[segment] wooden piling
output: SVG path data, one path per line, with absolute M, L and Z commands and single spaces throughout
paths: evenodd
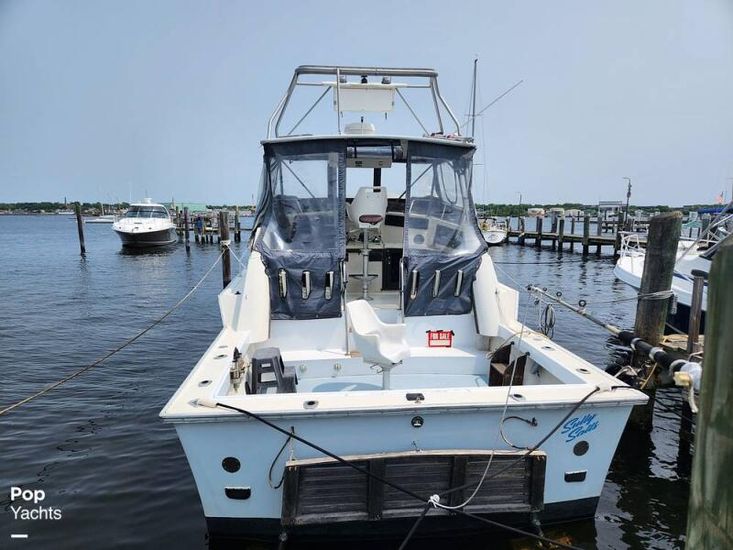
M 710 214 L 704 214 L 701 218 L 701 230 L 704 234 L 707 230 L 711 222 L 711 218 Z
M 617 220 L 615 236 L 614 245 L 614 257 L 617 257 L 619 255 L 619 251 L 621 247 L 622 228 L 624 227 L 625 220 L 623 212 L 619 212 Z
M 77 224 L 78 234 L 79 239 L 80 251 L 81 255 L 85 255 L 86 251 L 85 247 L 84 226 L 81 210 L 81 206 L 79 202 L 75 202 L 75 212 Z
M 705 366 L 702 382 L 700 408 L 697 418 L 696 438 L 689 499 L 686 549 L 733 548 L 733 486 L 730 482 L 730 473 L 733 469 L 733 417 L 730 413 L 730 404 L 733 400 L 733 341 L 730 337 L 730 331 L 733 324 L 733 293 L 729 283 L 733 278 L 733 241 L 722 244 L 715 256 L 709 278 L 709 297 L 706 323 Z
M 663 337 L 668 311 L 669 299 L 653 299 L 643 298 L 648 294 L 671 290 L 682 217 L 681 212 L 675 211 L 655 216 L 650 220 L 642 279 L 639 293 L 642 297 L 638 299 L 634 332 L 636 336 L 653 346 L 657 346 Z M 647 404 L 634 407 L 629 419 L 629 426 L 649 433 L 653 428 L 653 419 L 655 395 L 655 387 L 654 366 L 647 365 L 643 374 L 646 381 L 643 390 L 649 398 Z M 648 359 L 646 356 L 638 355 L 633 358 L 633 362 L 636 367 L 643 367 Z
M 599 211 L 597 218 L 596 236 L 601 236 L 603 228 L 603 220 L 601 216 Z M 600 242 L 596 246 L 596 255 L 600 256 L 601 252 L 601 246 Z
M 573 235 L 575 234 L 575 230 L 576 218 L 577 217 L 573 216 L 571 218 L 571 227 L 570 234 Z M 569 248 L 571 252 L 574 252 L 574 245 L 575 243 L 574 239 L 571 239 L 569 244 Z
M 564 238 L 565 218 L 561 217 L 558 222 L 558 237 L 557 241 L 558 247 L 558 251 L 562 252 Z
M 184 233 L 184 239 L 187 252 L 190 249 L 190 242 L 189 238 L 190 226 L 190 221 L 188 207 L 184 207 L 183 211 Z
M 681 226 L 682 213 L 675 211 L 658 215 L 651 219 L 649 226 L 645 258 L 640 290 L 640 295 L 670 290 L 671 288 Z M 654 346 L 658 344 L 663 336 L 668 310 L 669 300 L 649 299 L 642 299 L 638 301 L 635 324 L 635 335 Z
M 536 219 L 536 232 L 535 247 L 540 248 L 542 243 L 542 232 L 544 219 L 538 216 Z
M 232 280 L 231 272 L 231 257 L 229 247 L 229 229 L 228 212 L 223 210 L 219 212 L 219 231 L 220 241 L 223 249 L 222 264 L 223 287 L 226 288 Z
M 701 270 L 693 269 L 691 273 L 693 277 L 693 286 L 688 327 L 687 353 L 692 354 L 699 351 L 699 339 L 702 310 L 702 303 L 705 280 L 707 277 L 707 273 Z
M 585 257 L 589 252 L 589 245 L 590 223 L 590 215 L 585 213 L 583 221 L 583 233 L 582 248 L 582 252 Z
M 234 223 L 235 235 L 235 242 L 241 242 L 241 227 L 239 207 L 237 205 L 235 208 L 235 219 Z
M 518 244 L 524 246 L 526 242 L 525 231 L 525 218 L 523 217 L 518 218 L 519 228 Z

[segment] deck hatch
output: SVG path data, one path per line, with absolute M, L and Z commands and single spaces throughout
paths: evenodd
M 286 466 L 282 506 L 282 524 L 290 526 L 419 516 L 424 508 L 420 502 L 353 469 L 330 459 L 309 459 L 289 461 Z M 426 497 L 468 483 L 478 483 L 490 457 L 490 451 L 423 451 L 419 453 L 412 452 L 349 456 L 344 458 L 400 486 Z M 489 475 L 511 466 L 495 478 L 486 480 L 472 502 L 466 509 L 472 513 L 533 512 L 543 509 L 546 454 L 536 451 L 524 457 L 522 453 L 500 451 L 495 454 L 489 469 Z M 454 505 L 460 503 L 472 492 L 471 488 L 451 494 L 447 503 Z

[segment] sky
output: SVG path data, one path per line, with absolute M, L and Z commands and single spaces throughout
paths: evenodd
M 633 178 L 632 204 L 675 204 L 712 203 L 722 191 L 729 200 L 733 183 L 733 0 L 501 1 L 372 1 L 368 2 L 165 0 L 148 1 L 0 0 L 0 202 L 67 200 L 115 202 L 143 198 L 219 204 L 251 203 L 260 177 L 263 140 L 270 114 L 287 87 L 295 66 L 303 64 L 431 67 L 437 69 L 442 93 L 462 120 L 468 112 L 473 58 L 478 56 L 479 109 L 521 79 L 523 83 L 478 118 L 475 187 L 476 202 L 518 203 L 550 203 L 625 200 L 626 177 Z M 317 121 L 336 120 L 327 108 Z

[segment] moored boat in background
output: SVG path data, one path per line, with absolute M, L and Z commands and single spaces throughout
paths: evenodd
M 507 241 L 508 231 L 506 222 L 498 220 L 494 218 L 486 218 L 481 220 L 480 225 L 480 229 L 483 236 L 489 246 L 494 246 L 502 244 Z
M 154 203 L 148 197 L 141 202 L 131 204 L 125 216 L 114 222 L 113 229 L 121 239 L 123 246 L 128 247 L 138 247 L 142 248 L 164 246 L 177 242 L 176 228 L 166 207 L 161 204 Z

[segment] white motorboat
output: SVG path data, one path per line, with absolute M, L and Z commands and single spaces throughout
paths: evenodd
M 151 199 L 147 198 L 141 202 L 131 204 L 125 216 L 114 222 L 113 228 L 122 241 L 123 246 L 130 247 L 154 247 L 168 245 L 177 242 L 176 226 L 171 220 L 169 212 L 163 204 L 153 203 Z
M 499 283 L 474 213 L 470 187 L 475 144 L 460 135 L 460 127 L 438 90 L 437 73 L 430 69 L 300 66 L 272 117 L 264 149 L 263 179 L 246 267 L 219 295 L 222 329 L 160 414 L 175 427 L 193 474 L 211 535 L 279 536 L 402 537 L 430 502 L 431 509 L 420 525 L 420 534 L 482 527 L 459 510 L 518 525 L 593 517 L 612 457 L 633 405 L 645 403 L 647 397 L 518 321 L 518 291 Z M 419 135 L 380 135 L 364 120 L 341 127 L 342 112 L 386 112 L 406 86 L 427 91 L 436 110 L 436 128 Z M 292 135 L 279 129 L 292 95 L 304 83 L 332 94 L 339 130 L 328 135 Z
M 507 240 L 508 231 L 506 222 L 498 220 L 494 218 L 487 218 L 480 221 L 480 229 L 483 236 L 489 246 L 494 246 L 502 244 Z
M 677 255 L 671 289 L 676 298 L 677 311 L 669 316 L 668 323 L 676 329 L 686 332 L 688 328 L 693 289 L 693 271 L 697 270 L 706 274 L 710 271 L 712 260 L 716 251 L 723 239 L 730 235 L 733 224 L 733 215 L 727 215 L 710 225 L 705 235 L 699 239 L 679 239 Z M 614 268 L 614 275 L 620 280 L 638 290 L 640 290 L 645 260 L 645 250 L 641 245 L 640 236 L 636 233 L 622 233 L 619 257 Z M 703 289 L 702 304 L 701 332 L 704 332 L 704 322 L 707 305 L 707 280 Z

